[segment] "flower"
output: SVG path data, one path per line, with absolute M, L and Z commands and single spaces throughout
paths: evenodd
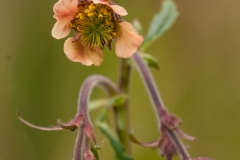
M 116 5 L 111 2 L 107 0 L 59 0 L 54 6 L 53 10 L 55 14 L 54 17 L 57 21 L 54 26 L 52 30 L 52 36 L 57 39 L 65 38 L 69 33 L 72 28 L 74 30 L 75 36 L 67 39 L 64 44 L 64 51 L 66 55 L 71 61 L 78 62 L 88 66 L 93 64 L 98 66 L 102 63 L 103 59 L 103 54 L 102 50 L 106 44 L 111 51 L 111 43 L 113 39 L 116 39 L 115 46 L 115 50 L 118 57 L 124 58 L 128 58 L 132 56 L 143 41 L 143 37 L 139 35 L 133 26 L 129 23 L 123 20 L 120 16 L 124 16 L 127 15 L 127 11 L 123 7 Z

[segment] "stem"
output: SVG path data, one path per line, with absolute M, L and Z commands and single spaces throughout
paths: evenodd
M 142 79 L 149 94 L 148 94 L 150 98 L 152 103 L 155 107 L 154 109 L 158 115 L 159 127 L 160 130 L 161 115 L 161 111 L 166 109 L 161 98 L 156 86 L 156 85 L 153 79 L 152 75 L 149 70 L 149 69 L 140 55 L 139 51 L 138 53 L 137 51 L 133 56 L 132 58 L 136 64 L 137 66 L 137 68 Z
M 166 124 L 162 121 L 162 117 L 161 113 L 166 112 L 167 112 L 167 109 L 165 107 L 158 91 L 155 83 L 149 70 L 149 69 L 140 55 L 139 51 L 138 53 L 137 51 L 133 56 L 132 58 L 136 65 L 144 83 L 149 94 L 148 94 L 154 106 L 157 116 L 159 123 L 159 131 L 161 131 L 161 127 L 165 128 L 169 137 L 174 144 L 178 152 L 181 157 L 181 160 L 188 160 L 190 159 L 190 155 L 189 154 L 185 148 L 181 141 L 178 137 L 175 131 L 168 128 Z
M 89 77 L 84 81 L 79 94 L 78 108 L 78 112 L 75 117 L 76 118 L 72 121 L 76 121 L 78 123 L 76 124 L 78 127 L 80 122 L 81 128 L 77 137 L 77 138 L 74 150 L 74 160 L 82 160 L 83 155 L 81 154 L 83 151 L 85 146 L 85 149 L 88 149 L 88 145 L 87 147 L 85 143 L 84 145 L 84 138 L 93 145 L 96 145 L 96 141 L 95 136 L 93 132 L 93 128 L 89 115 L 88 108 L 88 104 L 90 97 L 91 93 L 96 85 L 103 88 L 109 96 L 113 96 L 117 94 L 117 87 L 112 81 L 105 77 L 100 75 L 94 75 Z
M 88 113 L 88 103 L 90 96 L 91 93 L 94 87 L 97 86 L 101 87 L 104 91 L 105 90 L 108 95 L 108 96 L 112 96 L 117 94 L 117 88 L 115 84 L 112 81 L 105 77 L 100 75 L 93 75 L 89 77 L 88 77 L 84 82 L 82 86 L 79 94 L 78 109 L 78 114 L 85 113 L 83 114 Z M 87 117 L 89 117 L 88 115 Z
M 179 154 L 181 158 L 181 160 L 189 160 L 191 159 L 190 156 L 182 142 L 179 138 L 175 131 L 170 129 L 164 124 L 161 125 L 166 129 L 168 135 L 171 139 L 171 140 L 174 144 L 177 149 Z
M 128 100 L 125 103 L 125 104 L 119 107 L 115 107 L 114 110 L 115 120 L 115 124 L 118 136 L 120 141 L 123 145 L 126 150 L 127 154 L 129 154 L 130 156 L 131 152 L 130 141 L 128 135 L 130 133 L 129 112 L 129 87 L 131 75 L 131 72 L 132 68 L 126 59 L 120 59 L 119 76 L 118 84 L 119 90 L 119 92 L 127 95 L 128 96 Z
M 86 137 L 84 133 L 85 132 L 84 129 L 84 124 L 81 124 L 80 128 L 79 129 L 78 135 L 75 143 L 74 152 L 74 156 L 73 160 L 82 160 L 83 158 L 83 156 L 84 152 L 83 154 L 84 148 L 83 150 L 85 143 L 84 145 L 84 140 Z

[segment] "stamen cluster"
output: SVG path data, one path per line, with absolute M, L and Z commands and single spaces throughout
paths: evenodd
M 74 19 L 72 20 L 70 24 L 70 28 L 74 29 L 77 32 L 79 32 L 79 36 L 78 41 L 82 46 L 86 46 L 92 48 L 103 48 L 105 44 L 109 45 L 111 43 L 112 39 L 116 37 L 116 32 L 114 15 L 113 11 L 109 6 L 101 4 L 97 4 L 86 2 L 84 2 L 79 6 L 78 11 Z

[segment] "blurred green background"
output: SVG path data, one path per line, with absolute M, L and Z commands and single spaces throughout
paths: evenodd
M 1 24 L 0 31 L 0 160 L 68 160 L 72 159 L 75 137 L 77 132 L 64 131 L 58 132 L 50 132 L 35 130 L 24 125 L 16 118 L 16 111 L 20 110 L 22 116 L 36 125 L 47 126 L 56 124 L 56 119 L 60 118 L 64 121 L 68 121 L 75 115 L 79 88 L 84 79 L 91 74 L 104 74 L 116 82 L 118 73 L 118 59 L 113 51 L 104 50 L 104 63 L 99 67 L 88 67 L 69 61 L 63 53 L 63 44 L 65 39 L 57 40 L 51 37 L 51 30 L 55 22 L 52 9 L 56 0 L 44 1 L 21 0 L 23 1 L 3 1 L 0 7 Z M 160 71 L 152 70 L 154 76 L 163 99 L 168 109 L 182 119 L 183 123 L 181 127 L 185 132 L 198 138 L 197 142 L 184 142 L 189 148 L 192 157 L 204 156 L 213 158 L 217 160 L 240 159 L 240 128 L 239 124 L 240 102 L 240 4 L 240 0 L 204 0 L 198 1 L 176 1 L 180 15 L 172 28 L 146 51 L 157 57 L 160 63 Z M 135 136 L 144 141 L 150 141 L 158 138 L 157 124 L 151 105 L 141 80 L 134 70 L 131 91 L 131 128 L 136 130 Z M 124 20 L 131 21 L 136 17 L 140 20 L 146 33 L 153 14 L 159 11 L 161 1 L 157 0 L 138 1 L 116 0 L 115 2 L 125 7 L 129 13 Z M 162 159 L 156 150 L 146 149 L 132 144 L 132 152 L 136 160 L 155 160 Z M 112 160 L 114 155 L 108 141 L 104 141 L 104 148 L 99 152 L 102 160 Z M 96 127 L 97 140 L 100 144 L 105 138 Z M 92 98 L 104 97 L 104 93 L 97 88 Z M 99 111 L 94 111 L 91 115 L 94 119 Z

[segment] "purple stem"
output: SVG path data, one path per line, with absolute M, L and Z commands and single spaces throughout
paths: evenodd
M 74 117 L 82 117 L 82 121 L 81 128 L 77 137 L 77 138 L 74 150 L 74 160 L 82 160 L 83 155 L 80 153 L 85 149 L 84 144 L 84 138 L 88 138 L 89 139 L 91 144 L 95 145 L 96 144 L 96 140 L 93 131 L 93 127 L 91 121 L 89 117 L 88 108 L 88 104 L 90 97 L 91 93 L 96 85 L 102 88 L 108 95 L 109 96 L 113 96 L 117 94 L 118 92 L 117 87 L 112 81 L 105 77 L 100 75 L 93 75 L 91 76 L 90 76 L 84 81 L 79 94 L 78 108 L 78 112 L 76 116 Z
M 83 125 L 82 123 L 79 129 L 78 135 L 75 143 L 74 158 L 73 160 L 83 160 L 83 154 L 84 156 L 83 150 L 84 152 L 84 148 L 85 142 L 84 144 L 84 139 L 86 139 L 84 127 L 84 123 Z
M 190 155 L 189 154 L 185 148 L 181 141 L 178 137 L 174 130 L 169 129 L 164 123 L 161 118 L 162 118 L 162 112 L 167 112 L 167 110 L 164 105 L 160 95 L 158 91 L 155 83 L 149 70 L 149 69 L 145 63 L 139 52 L 136 52 L 132 57 L 133 60 L 136 64 L 138 70 L 149 94 L 148 94 L 154 106 L 155 111 L 156 111 L 159 123 L 159 131 L 161 131 L 161 127 L 164 127 L 166 130 L 168 135 L 171 139 L 172 143 L 174 143 L 174 144 L 177 149 L 177 150 L 181 157 L 181 160 L 188 160 L 190 159 Z

